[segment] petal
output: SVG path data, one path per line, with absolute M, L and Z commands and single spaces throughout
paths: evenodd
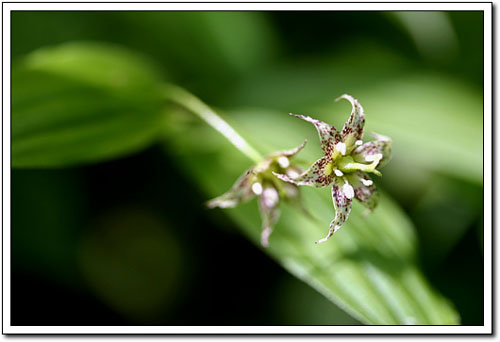
M 263 247 L 267 247 L 269 238 L 273 228 L 279 218 L 280 214 L 278 206 L 279 202 L 279 195 L 277 190 L 273 186 L 269 186 L 264 189 L 262 193 L 259 197 L 259 207 L 261 215 L 262 220 L 262 224 L 261 243 Z
M 336 128 L 328 124 L 318 120 L 312 118 L 308 116 L 300 115 L 291 113 L 289 114 L 307 121 L 313 124 L 316 128 L 318 132 L 320 140 L 322 150 L 325 155 L 331 155 L 334 148 L 335 143 L 340 140 L 340 135 Z
M 352 198 L 350 198 L 349 194 L 346 194 L 345 188 L 346 183 L 341 179 L 336 179 L 336 180 L 332 187 L 332 197 L 335 210 L 335 218 L 331 222 L 329 231 L 326 237 L 315 242 L 318 244 L 326 241 L 344 224 L 348 217 L 350 213 L 352 206 Z
M 282 168 L 286 168 L 290 165 L 289 158 L 293 157 L 296 154 L 306 146 L 307 140 L 305 140 L 301 145 L 293 149 L 285 150 L 274 152 L 270 154 L 264 159 L 255 166 L 254 171 L 256 173 L 260 173 L 266 171 L 270 167 L 273 162 L 277 161 Z
M 272 153 L 270 156 L 281 156 L 292 157 L 304 148 L 307 142 L 307 138 L 301 145 L 293 149 L 285 150 L 280 151 Z
M 362 107 L 356 99 L 349 95 L 345 94 L 335 100 L 345 99 L 351 102 L 353 108 L 350 117 L 344 125 L 341 134 L 343 142 L 346 143 L 348 151 L 350 151 L 354 145 L 357 140 L 361 140 L 363 136 L 363 129 L 365 120 L 364 115 L 364 111 Z
M 210 208 L 220 207 L 221 208 L 231 208 L 243 202 L 247 201 L 253 197 L 254 195 L 252 188 L 254 176 L 254 172 L 253 167 L 244 173 L 226 193 L 213 199 L 208 201 L 206 205 Z
M 330 157 L 322 157 L 315 162 L 310 168 L 295 178 L 292 178 L 287 175 L 277 173 L 273 172 L 275 176 L 284 181 L 292 183 L 298 185 L 306 185 L 321 188 L 331 184 L 333 177 L 331 159 Z
M 392 142 L 390 138 L 376 134 L 372 134 L 377 140 L 368 142 L 358 147 L 352 152 L 352 156 L 355 161 L 362 163 L 369 163 L 373 162 L 375 156 L 381 155 L 381 158 L 379 162 L 377 167 L 380 167 L 384 165 L 389 161 L 391 157 L 392 147 Z
M 356 199 L 362 203 L 368 210 L 370 212 L 377 206 L 379 199 L 379 194 L 372 180 L 367 174 L 363 172 L 358 171 L 349 177 L 350 182 L 353 186 Z
M 258 169 L 259 172 L 264 171 L 268 168 L 273 160 L 276 160 L 280 167 L 284 169 L 286 169 L 290 167 L 290 161 L 289 159 L 291 158 L 306 146 L 307 140 L 305 140 L 301 145 L 293 149 L 279 151 L 273 153 L 268 156 L 265 160 L 269 160 L 269 161 L 268 165 L 264 168 L 260 167 Z

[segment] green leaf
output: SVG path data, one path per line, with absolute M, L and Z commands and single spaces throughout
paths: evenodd
M 158 71 L 153 68 L 150 63 L 138 56 L 120 48 L 104 44 L 90 43 L 72 43 L 50 48 L 40 49 L 30 54 L 15 66 L 12 71 L 12 167 L 54 167 L 67 166 L 117 157 L 137 150 L 149 144 L 157 135 L 162 126 L 162 101 Z
M 270 239 L 270 247 L 263 250 L 290 272 L 314 288 L 360 321 L 369 324 L 459 324 L 459 318 L 451 304 L 430 286 L 416 264 L 416 240 L 412 224 L 398 206 L 383 192 L 379 207 L 369 216 L 362 216 L 363 208 L 356 202 L 346 224 L 326 243 L 318 245 L 313 242 L 325 236 L 334 213 L 329 189 L 315 189 L 304 187 L 302 193 L 305 204 L 316 219 L 310 219 L 296 209 L 282 204 L 283 213 Z M 235 148 L 195 119 L 189 119 L 192 114 L 180 111 L 170 113 L 166 147 L 181 167 L 205 190 L 209 197 L 214 197 L 226 191 L 243 171 L 250 166 L 250 162 L 239 155 Z M 314 130 L 284 113 L 279 114 L 262 111 L 234 111 L 231 123 L 240 133 L 267 153 L 298 145 L 301 139 L 308 136 L 316 138 Z M 260 246 L 261 221 L 258 213 L 257 202 L 253 200 L 236 208 L 224 210 L 256 245 Z M 296 157 L 307 160 L 319 156 L 320 150 L 312 143 Z

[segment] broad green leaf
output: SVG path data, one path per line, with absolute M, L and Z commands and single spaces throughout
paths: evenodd
M 356 202 L 347 223 L 326 243 L 317 246 L 313 242 L 325 236 L 334 213 L 329 189 L 315 189 L 304 187 L 302 193 L 305 204 L 315 218 L 311 220 L 295 208 L 282 204 L 283 213 L 270 239 L 270 247 L 263 250 L 290 272 L 317 290 L 357 319 L 368 324 L 459 324 L 459 318 L 452 305 L 430 286 L 416 264 L 416 241 L 412 224 L 398 206 L 383 192 L 379 207 L 369 216 L 362 216 L 364 209 Z M 170 112 L 166 147 L 187 175 L 192 177 L 207 194 L 207 198 L 219 195 L 227 190 L 237 178 L 251 163 L 243 157 L 230 145 L 204 125 L 189 117 L 193 114 L 182 112 Z M 304 137 L 311 136 L 311 144 L 298 154 L 299 159 L 312 160 L 320 154 L 314 129 L 290 117 L 285 113 L 278 114 L 264 111 L 249 110 L 234 112 L 230 123 L 236 126 L 239 132 L 263 151 L 269 153 L 276 150 L 297 146 Z M 260 245 L 261 224 L 256 201 L 254 200 L 235 208 L 224 210 L 256 245 Z
M 145 146 L 155 138 L 162 125 L 162 102 L 158 72 L 147 61 L 123 49 L 108 45 L 92 43 L 72 43 L 50 48 L 44 48 L 32 53 L 12 68 L 12 167 L 53 167 L 66 166 L 112 158 L 135 151 Z

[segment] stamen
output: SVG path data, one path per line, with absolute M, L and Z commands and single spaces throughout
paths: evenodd
M 354 196 L 354 190 L 352 186 L 346 181 L 347 182 L 343 185 L 342 190 L 347 198 L 350 199 L 352 199 Z
M 288 157 L 283 156 L 279 157 L 277 161 L 279 165 L 283 168 L 287 168 L 290 164 L 289 159 L 287 158 Z
M 368 180 L 363 178 L 361 178 L 361 182 L 364 184 L 362 185 L 369 186 L 373 184 L 373 181 L 372 180 Z
M 270 187 L 265 189 L 262 196 L 263 196 L 264 202 L 266 206 L 266 207 L 270 208 L 275 207 L 279 200 L 279 197 L 278 192 L 272 187 Z
M 251 188 L 255 195 L 261 195 L 263 191 L 262 185 L 259 183 L 257 182 L 253 184 Z
M 382 159 L 383 155 L 379 153 L 377 154 L 369 155 L 365 157 L 365 160 L 370 162 Z
M 342 154 L 343 155 L 347 154 L 346 153 L 346 144 L 342 142 L 338 142 L 336 145 L 336 150 Z
M 336 176 L 340 177 L 344 175 L 345 174 L 341 171 L 337 169 L 335 169 L 334 172 Z
M 299 175 L 300 174 L 296 171 L 292 169 L 290 169 L 287 171 L 287 175 L 291 178 L 293 179 L 298 177 Z
M 382 174 L 377 170 L 375 169 L 378 164 L 380 160 L 381 154 L 377 154 L 374 161 L 370 165 L 353 162 L 352 157 L 348 156 L 340 158 L 337 162 L 336 165 L 342 172 L 346 173 L 358 170 L 366 172 L 370 172 L 380 176 Z

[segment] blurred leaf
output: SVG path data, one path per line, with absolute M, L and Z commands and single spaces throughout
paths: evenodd
M 295 209 L 284 206 L 282 216 L 270 240 L 270 248 L 264 250 L 290 272 L 310 285 L 362 322 L 370 324 L 458 324 L 458 316 L 449 303 L 431 288 L 414 263 L 416 243 L 412 225 L 396 204 L 383 193 L 379 208 L 370 216 L 362 217 L 363 208 L 356 203 L 348 221 L 329 242 L 317 246 L 313 242 L 325 236 L 334 213 L 329 189 L 319 189 L 304 188 L 302 192 L 306 205 L 318 220 L 311 220 Z M 191 175 L 211 197 L 219 195 L 228 189 L 234 181 L 250 164 L 220 137 L 201 124 L 183 118 L 192 114 L 181 112 L 171 112 L 167 147 L 187 174 Z M 235 113 L 232 122 L 241 133 L 264 151 L 269 152 L 298 145 L 303 137 L 316 135 L 313 128 L 289 117 L 286 113 L 278 115 L 263 111 L 244 111 Z M 260 245 L 261 223 L 255 200 L 225 212 L 233 218 L 256 245 Z M 321 153 L 314 142 L 297 157 L 308 159 Z
M 242 76 L 253 72 L 274 59 L 280 49 L 280 43 L 269 20 L 269 13 L 245 11 L 116 11 L 18 11 L 12 13 L 12 54 L 14 62 L 21 55 L 44 46 L 72 41 L 97 40 L 121 45 L 149 56 L 160 62 L 168 71 L 169 79 L 181 82 L 204 99 L 216 99 L 224 95 Z
M 448 13 L 435 11 L 419 12 L 391 11 L 383 13 L 393 20 L 404 28 L 412 39 L 420 53 L 425 57 L 436 62 L 446 63 L 457 58 L 458 52 L 458 39 Z
M 40 49 L 30 54 L 12 69 L 12 167 L 43 167 L 66 166 L 116 157 L 142 148 L 153 140 L 162 126 L 162 101 L 157 72 L 148 62 L 125 50 L 113 46 L 93 43 L 73 43 L 51 48 Z
M 406 60 L 389 49 L 366 40 L 357 40 L 347 45 L 335 46 L 338 53 L 330 55 L 311 56 L 289 60 L 285 60 L 280 63 L 261 68 L 238 84 L 234 85 L 222 100 L 224 107 L 236 106 L 240 107 L 244 106 L 291 111 L 300 111 L 311 109 L 312 106 L 332 101 L 342 93 L 346 93 L 355 95 L 362 89 L 374 87 L 382 80 L 399 76 L 411 70 L 411 64 Z

